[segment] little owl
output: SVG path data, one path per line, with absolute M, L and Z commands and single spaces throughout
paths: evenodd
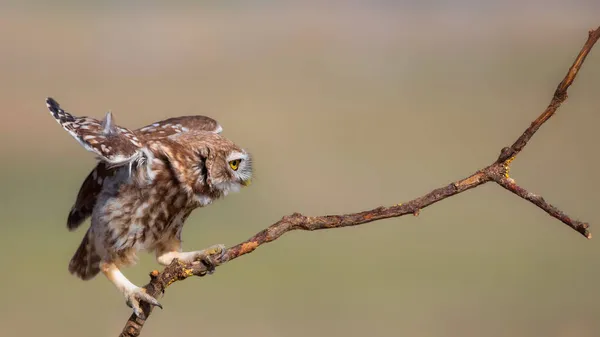
M 138 317 L 144 317 L 139 302 L 144 301 L 152 305 L 162 307 L 156 299 L 127 279 L 120 271 L 121 267 L 135 264 L 137 251 L 155 252 L 157 262 L 167 266 L 175 258 L 187 263 L 202 261 L 214 269 L 212 258 L 224 252 L 224 245 L 217 245 L 201 251 L 181 252 L 181 230 L 186 219 L 194 209 L 208 205 L 217 199 L 248 185 L 252 175 L 252 163 L 250 154 L 229 140 L 220 135 L 222 128 L 215 120 L 205 116 L 185 116 L 166 119 L 133 131 L 115 124 L 112 114 L 108 112 L 102 121 L 88 117 L 76 117 L 63 110 L 53 98 L 47 98 L 46 103 L 49 110 L 58 123 L 88 151 L 95 153 L 98 163 L 84 181 L 68 216 L 67 227 L 71 232 L 91 216 L 91 224 L 69 264 L 68 271 L 83 280 L 90 280 L 101 271 L 123 295 L 127 303 Z

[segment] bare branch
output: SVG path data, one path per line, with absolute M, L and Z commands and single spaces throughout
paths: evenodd
M 219 265 L 250 253 L 260 246 L 275 240 L 287 233 L 294 230 L 310 231 L 355 226 L 383 219 L 398 217 L 409 214 L 418 215 L 420 210 L 437 202 L 491 181 L 495 182 L 504 188 L 532 203 L 589 239 L 591 235 L 588 231 L 588 224 L 573 219 L 554 206 L 548 203 L 540 196 L 532 193 L 517 185 L 509 175 L 509 164 L 522 150 L 537 131 L 557 110 L 567 98 L 567 91 L 573 82 L 587 56 L 600 37 L 600 27 L 590 31 L 588 38 L 570 69 L 558 86 L 548 107 L 524 132 L 511 147 L 504 148 L 496 161 L 489 166 L 477 171 L 468 177 L 432 191 L 420 197 L 402 204 L 377 208 L 363 212 L 341 215 L 330 215 L 311 217 L 297 213 L 287 216 L 243 242 L 227 249 L 225 253 L 217 263 Z M 175 260 L 161 272 L 153 271 L 150 275 L 152 280 L 145 288 L 150 295 L 157 297 L 162 294 L 168 286 L 177 281 L 183 280 L 191 276 L 203 276 L 207 274 L 207 267 L 201 263 L 185 264 Z M 139 336 L 145 321 L 132 314 L 128 320 L 120 336 L 125 337 Z M 153 309 L 145 303 L 142 304 L 146 319 Z
M 583 235 L 590 240 L 592 236 L 588 229 L 589 225 L 580 221 L 572 219 L 556 207 L 546 202 L 543 197 L 530 192 L 516 184 L 513 179 L 502 176 L 500 177 L 494 177 L 494 181 L 506 189 L 526 200 L 527 200 L 539 207 L 553 217 L 559 220 Z
M 600 26 L 595 30 L 590 30 L 588 34 L 588 38 L 572 65 L 563 79 L 558 86 L 549 105 L 546 109 L 515 142 L 510 148 L 505 148 L 498 159 L 497 163 L 504 162 L 510 158 L 516 156 L 524 147 L 541 126 L 544 123 L 551 117 L 568 97 L 567 91 L 575 79 L 588 54 L 600 37 Z

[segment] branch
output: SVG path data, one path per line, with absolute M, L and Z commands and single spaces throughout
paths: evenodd
M 510 147 L 504 148 L 495 162 L 463 179 L 432 191 L 420 197 L 405 203 L 386 207 L 380 207 L 363 212 L 341 215 L 331 215 L 311 217 L 296 213 L 287 216 L 243 242 L 227 249 L 222 257 L 216 261 L 217 266 L 252 252 L 261 245 L 274 241 L 290 231 L 299 230 L 310 231 L 355 226 L 383 219 L 398 217 L 409 214 L 418 215 L 420 210 L 435 203 L 483 184 L 492 181 L 522 198 L 529 201 L 590 240 L 589 224 L 571 218 L 554 206 L 548 203 L 541 197 L 517 185 L 509 175 L 510 163 L 520 153 L 540 127 L 552 116 L 567 98 L 567 91 L 573 82 L 585 59 L 595 44 L 600 38 L 600 27 L 590 31 L 588 38 L 570 69 L 558 86 L 547 108 Z M 191 276 L 204 276 L 209 272 L 203 263 L 185 264 L 176 259 L 160 273 L 155 270 L 150 274 L 151 280 L 145 288 L 149 294 L 157 298 L 172 283 L 183 280 Z M 128 320 L 120 336 L 125 337 L 139 336 L 145 321 L 132 314 Z M 142 305 L 146 318 L 150 315 L 152 308 L 144 302 Z

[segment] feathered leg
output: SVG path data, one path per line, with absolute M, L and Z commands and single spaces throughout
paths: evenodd
M 152 305 L 160 307 L 162 310 L 162 305 L 153 297 L 146 293 L 145 289 L 137 286 L 127 279 L 115 263 L 102 261 L 100 264 L 100 268 L 104 274 L 117 288 L 121 292 L 125 298 L 127 305 L 132 308 L 137 316 L 143 319 L 145 318 L 142 310 L 140 304 L 142 300 Z

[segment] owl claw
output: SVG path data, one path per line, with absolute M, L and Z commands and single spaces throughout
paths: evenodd
M 217 265 L 221 262 L 221 260 L 225 253 L 226 249 L 225 245 L 219 244 L 210 247 L 201 251 L 198 251 L 195 257 L 195 261 L 198 261 L 204 264 L 207 268 L 207 274 L 213 274 Z
M 152 296 L 148 294 L 144 288 L 137 287 L 129 291 L 126 291 L 124 295 L 126 300 L 126 304 L 131 308 L 132 308 L 136 316 L 142 319 L 145 319 L 145 315 L 141 307 L 141 302 L 143 301 L 153 306 L 157 306 L 161 309 L 163 309 L 162 305 Z

